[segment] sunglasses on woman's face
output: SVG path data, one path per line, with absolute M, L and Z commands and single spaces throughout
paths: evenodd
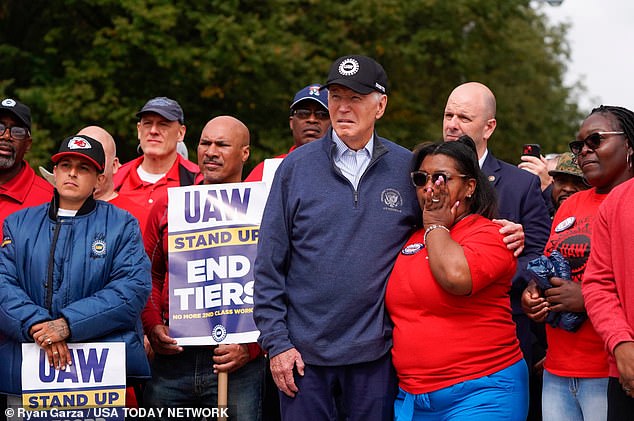
M 410 174 L 413 185 L 417 187 L 424 187 L 428 182 L 431 177 L 432 184 L 434 184 L 442 177 L 446 182 L 456 177 L 465 178 L 469 177 L 463 174 L 451 175 L 441 172 L 437 172 L 432 174 L 422 171 L 414 171 L 410 173 Z
M 608 137 L 615 135 L 624 135 L 624 132 L 620 131 L 614 131 L 600 132 L 602 131 L 593 133 L 588 136 L 583 140 L 576 140 L 569 143 L 569 147 L 571 151 L 574 155 L 579 155 L 585 145 L 591 150 L 595 150 L 600 147 L 601 143 Z

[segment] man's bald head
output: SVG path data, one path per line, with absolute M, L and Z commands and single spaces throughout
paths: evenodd
M 450 94 L 444 111 L 443 128 L 443 137 L 445 141 L 457 140 L 463 134 L 469 135 L 476 143 L 479 157 L 483 155 L 487 147 L 487 143 L 497 124 L 495 117 L 496 113 L 496 102 L 494 94 L 486 85 L 478 82 L 469 82 L 456 87 Z
M 248 128 L 239 120 L 230 116 L 219 116 L 209 121 L 205 126 L 202 131 L 198 147 L 198 163 L 204 178 L 204 184 L 212 184 L 234 182 L 240 182 L 242 178 L 243 163 L 248 159 L 250 152 L 250 137 Z
M 118 158 L 116 156 L 116 144 L 111 134 L 101 127 L 97 126 L 87 126 L 79 131 L 77 134 L 89 136 L 100 142 L 104 148 L 105 157 L 104 182 L 98 184 L 94 194 L 95 198 L 103 200 L 109 200 L 114 193 L 113 175 L 116 173 L 120 165 Z

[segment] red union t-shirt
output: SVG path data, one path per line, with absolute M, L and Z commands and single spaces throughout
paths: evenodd
M 599 206 L 608 194 L 599 194 L 594 188 L 576 193 L 564 201 L 554 217 L 550 237 L 546 245 L 545 254 L 549 255 L 554 250 L 558 250 L 570 264 L 573 281 L 580 283 L 584 273 L 590 253 L 591 236 L 592 226 L 598 211 Z M 548 348 L 544 365 L 547 370 L 553 374 L 564 377 L 574 377 L 587 378 L 608 377 L 608 356 L 603 342 L 595 330 L 590 320 L 586 320 L 576 332 L 569 332 L 560 328 L 554 328 L 547 324 L 546 328 Z

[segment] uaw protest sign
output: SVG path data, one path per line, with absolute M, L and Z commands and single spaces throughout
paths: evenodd
M 169 272 L 169 323 L 170 335 L 178 341 L 179 345 L 205 345 L 227 343 L 247 343 L 256 341 L 259 333 L 253 320 L 253 267 L 256 255 L 260 224 L 267 196 L 266 183 L 256 182 L 177 187 L 168 189 L 168 250 Z
M 21 369 L 22 377 L 22 402 L 25 409 L 31 411 L 58 411 L 68 409 L 113 408 L 125 406 L 126 373 L 126 351 L 124 342 L 114 342 L 110 343 L 67 343 L 73 364 L 66 366 L 66 370 L 58 370 L 50 366 L 46 351 L 34 343 L 22 343 L 23 360 Z

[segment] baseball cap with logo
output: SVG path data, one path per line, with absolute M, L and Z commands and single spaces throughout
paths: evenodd
M 4 98 L 0 103 L 0 111 L 5 110 L 10 113 L 14 115 L 18 120 L 22 122 L 29 131 L 31 130 L 31 113 L 29 107 L 22 103 L 18 101 L 11 98 Z
M 153 112 L 158 114 L 170 121 L 178 121 L 182 124 L 184 124 L 184 114 L 182 109 L 178 102 L 172 99 L 165 97 L 157 97 L 150 99 L 136 115 L 139 119 L 143 113 L 149 112 Z
M 323 87 L 329 87 L 334 84 L 342 85 L 364 95 L 376 91 L 383 94 L 387 94 L 388 78 L 382 66 L 370 57 L 359 55 L 350 55 L 341 57 L 334 61 L 330 69 L 327 82 Z
M 99 173 L 103 172 L 105 164 L 105 154 L 102 146 L 100 142 L 86 135 L 73 135 L 63 140 L 57 153 L 51 157 L 52 162 L 56 164 L 64 157 L 69 156 L 82 157 L 88 159 L 97 169 Z
M 548 172 L 549 176 L 554 176 L 558 174 L 566 174 L 583 178 L 583 172 L 577 164 L 574 159 L 574 155 L 570 152 L 563 152 L 559 157 L 555 169 Z
M 324 88 L 319 84 L 312 84 L 305 87 L 296 93 L 290 107 L 291 111 L 300 102 L 306 100 L 310 100 L 314 101 L 318 103 L 326 109 L 328 109 L 328 90 Z

